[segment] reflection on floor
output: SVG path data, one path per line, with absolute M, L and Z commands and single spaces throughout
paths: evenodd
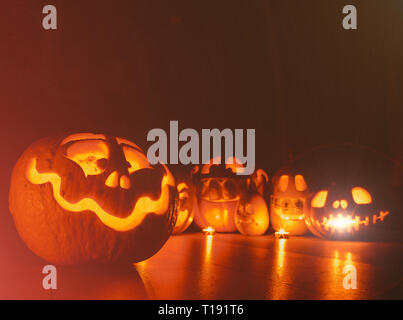
M 213 236 L 205 236 L 195 233 L 172 237 L 162 251 L 147 261 L 137 264 L 136 268 L 146 287 L 149 297 L 155 299 L 361 299 L 384 298 L 403 298 L 403 275 L 401 271 L 403 264 L 402 251 L 403 247 L 402 243 L 383 243 L 326 241 L 311 237 L 293 237 L 289 239 L 274 239 L 273 234 L 260 237 L 247 237 L 237 234 L 217 234 Z M 344 289 L 343 280 L 351 285 L 352 272 L 343 267 L 353 265 L 356 271 L 357 289 Z
M 275 239 L 272 234 L 259 237 L 249 237 L 238 234 L 218 234 L 206 236 L 201 233 L 189 233 L 171 237 L 161 251 L 148 260 L 137 264 L 133 267 L 102 270 L 58 267 L 58 289 L 52 293 L 43 290 L 42 285 L 43 276 L 41 272 L 44 262 L 34 258 L 33 262 L 10 269 L 4 278 L 0 298 L 19 299 L 265 299 L 403 299 L 403 278 L 402 274 L 403 260 L 403 244 L 395 242 L 348 242 L 326 241 L 312 237 L 292 237 L 288 239 Z M 345 286 L 353 285 L 353 272 L 355 267 L 356 273 L 356 289 L 345 289 Z M 349 269 L 344 270 L 345 266 L 355 266 Z

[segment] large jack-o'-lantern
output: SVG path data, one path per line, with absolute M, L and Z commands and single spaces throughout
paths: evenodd
M 278 170 L 273 179 L 273 184 L 274 188 L 271 197 L 270 217 L 272 226 L 275 231 L 283 230 L 292 235 L 302 235 L 306 233 L 308 229 L 305 223 L 305 215 L 308 210 L 308 203 L 309 191 L 308 186 L 304 177 L 301 173 L 294 173 L 289 167 L 285 167 Z
M 364 234 L 376 225 L 381 224 L 389 214 L 389 211 L 384 208 L 378 208 L 375 199 L 368 189 L 362 186 L 350 184 L 345 185 L 334 183 L 329 188 L 321 190 L 314 195 L 311 201 L 311 208 L 306 218 L 306 222 L 311 232 L 320 237 L 332 239 L 350 239 L 360 234 Z
M 215 164 L 220 163 L 220 159 L 211 159 L 209 164 L 204 164 L 194 175 L 195 184 L 197 188 L 198 204 L 198 213 L 195 217 L 195 222 L 201 229 L 212 228 L 218 232 L 234 232 L 238 229 L 241 233 L 251 235 L 257 235 L 262 234 L 267 230 L 269 223 L 269 219 L 268 210 L 264 200 L 259 193 L 250 191 L 251 176 L 236 175 L 237 170 L 242 170 L 243 166 L 234 158 L 225 164 Z M 259 185 L 253 189 L 260 189 Z M 254 179 L 259 181 L 263 179 Z
M 155 254 L 164 244 L 172 232 L 176 218 L 175 208 L 177 201 L 177 194 L 173 177 L 165 165 L 151 166 L 142 150 L 135 144 L 127 140 L 106 135 L 85 133 L 72 135 L 62 138 L 47 138 L 36 142 L 25 151 L 16 163 L 12 174 L 10 190 L 10 207 L 18 232 L 27 245 L 34 253 L 52 263 L 59 264 L 73 264 L 126 261 L 131 262 L 141 261 Z

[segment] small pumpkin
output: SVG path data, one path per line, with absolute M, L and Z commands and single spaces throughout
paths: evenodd
M 294 170 L 288 166 L 286 166 L 279 169 L 273 177 L 273 191 L 271 198 L 270 216 L 273 229 L 276 231 L 284 230 L 292 235 L 302 235 L 306 233 L 308 229 L 305 223 L 305 216 L 308 210 L 309 189 L 304 175 L 300 172 L 294 172 Z
M 202 230 L 209 227 L 218 232 L 234 232 L 238 230 L 242 233 L 247 234 L 261 234 L 266 231 L 269 223 L 269 217 L 267 207 L 263 198 L 256 190 L 263 189 L 260 185 L 256 186 L 253 182 L 251 176 L 237 175 L 237 170 L 242 170 L 243 166 L 234 158 L 225 164 L 220 164 L 220 159 L 211 159 L 209 163 L 203 165 L 200 169 L 196 166 L 196 172 L 194 176 L 198 200 L 198 213 L 195 217 L 195 222 Z M 259 178 L 255 177 L 254 181 L 261 183 L 262 179 L 259 173 Z
M 9 198 L 11 211 L 19 234 L 29 248 L 37 255 L 54 264 L 64 264 L 105 263 L 122 261 L 133 262 L 144 260 L 156 253 L 168 239 L 175 225 L 177 196 L 173 176 L 165 165 L 150 165 L 143 151 L 133 142 L 117 137 L 102 134 L 83 133 L 62 137 L 52 137 L 39 140 L 26 149 L 15 165 L 12 174 Z
M 267 206 L 265 201 L 260 194 L 252 194 L 247 197 L 246 200 L 241 202 L 239 206 L 235 216 L 237 229 L 241 234 L 246 235 L 254 236 L 263 235 L 267 230 L 269 226 L 269 214 Z

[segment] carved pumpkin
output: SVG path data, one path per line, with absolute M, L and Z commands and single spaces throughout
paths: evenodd
M 193 221 L 195 214 L 197 210 L 197 199 L 195 194 L 194 187 L 185 182 L 180 182 L 177 186 L 178 193 L 179 197 L 179 201 L 177 211 L 177 218 L 173 233 L 175 234 L 179 234 L 183 232 L 190 226 Z
M 85 133 L 72 135 L 67 137 L 45 138 L 31 145 L 18 160 L 13 170 L 10 189 L 10 209 L 20 236 L 34 253 L 54 264 L 80 264 L 84 263 L 126 261 L 135 262 L 149 258 L 161 248 L 172 232 L 175 222 L 176 191 L 174 180 L 166 165 L 151 166 L 142 150 L 135 144 L 127 140 L 106 135 Z
M 399 227 L 395 230 L 395 217 L 390 214 L 394 197 L 394 193 L 390 183 L 392 163 L 385 155 L 363 146 L 347 144 L 336 144 L 334 145 L 317 147 L 307 152 L 297 160 L 299 168 L 304 168 L 304 172 L 309 178 L 309 187 L 313 192 L 308 203 L 309 207 L 306 216 L 306 223 L 310 231 L 318 236 L 333 239 L 354 239 L 379 240 L 390 237 L 396 231 L 400 233 Z
M 311 200 L 311 207 L 306 219 L 307 225 L 312 233 L 323 238 L 336 239 L 348 239 L 356 237 L 360 234 L 364 234 L 376 225 L 381 224 L 389 214 L 389 211 L 384 208 L 378 208 L 373 196 L 367 187 L 351 184 L 341 184 L 333 183 L 331 186 L 316 193 Z
M 305 223 L 305 215 L 308 210 L 308 204 L 309 190 L 304 176 L 300 173 L 294 173 L 289 167 L 283 167 L 275 175 L 273 179 L 273 192 L 271 196 L 271 200 L 270 215 L 272 226 L 275 231 L 283 230 L 290 233 L 292 235 L 302 235 L 306 233 L 308 229 Z
M 195 173 L 194 178 L 197 191 L 198 203 L 198 213 L 195 217 L 195 223 L 202 229 L 210 227 L 219 232 L 235 232 L 237 228 L 236 220 L 238 220 L 241 226 L 240 231 L 247 233 L 249 229 L 252 234 L 261 234 L 265 232 L 268 226 L 269 219 L 267 207 L 263 199 L 257 192 L 253 193 L 250 192 L 251 176 L 236 175 L 237 170 L 242 170 L 243 166 L 234 157 L 231 164 L 215 164 L 212 158 L 209 164 L 204 165 Z M 238 210 L 240 215 L 236 218 Z M 245 224 L 251 224 L 250 228 Z M 220 162 L 219 158 L 215 163 Z M 254 186 L 257 189 L 261 186 Z M 254 179 L 260 181 L 263 179 Z
M 267 230 L 269 226 L 269 214 L 267 206 L 262 196 L 258 194 L 254 194 L 247 197 L 246 201 L 242 201 L 239 206 L 235 216 L 236 220 L 236 225 L 237 229 L 241 234 L 246 235 L 260 235 L 264 234 Z

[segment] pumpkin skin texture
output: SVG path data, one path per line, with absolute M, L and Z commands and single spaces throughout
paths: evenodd
M 304 177 L 300 172 L 296 171 L 289 167 L 286 166 L 279 169 L 273 177 L 273 192 L 271 196 L 270 215 L 271 223 L 274 230 L 277 231 L 283 230 L 290 233 L 292 235 L 304 235 L 308 230 L 305 221 L 305 216 L 308 211 L 308 199 L 310 196 L 309 189 Z
M 10 208 L 18 233 L 30 250 L 40 257 L 54 264 L 64 265 L 100 263 L 122 263 L 142 261 L 154 255 L 164 244 L 171 234 L 176 221 L 177 194 L 173 177 L 167 168 L 162 165 L 151 166 L 143 153 L 135 144 L 123 139 L 109 136 L 89 134 L 79 134 L 66 137 L 45 138 L 34 143 L 19 158 L 12 172 L 9 200 Z
M 218 165 L 212 164 L 213 160 L 212 158 L 209 164 L 204 164 L 198 172 L 194 174 L 198 203 L 198 211 L 195 217 L 195 223 L 201 229 L 211 227 L 218 232 L 233 232 L 237 231 L 235 221 L 235 215 L 241 200 L 241 196 L 246 193 L 246 180 L 234 173 L 235 168 L 228 165 Z
M 214 164 L 213 159 L 208 163 L 197 169 L 193 176 L 198 202 L 198 210 L 195 216 L 195 222 L 198 227 L 202 229 L 211 228 L 218 232 L 234 232 L 238 231 L 245 235 L 260 235 L 266 232 L 269 225 L 269 215 L 266 203 L 259 191 L 264 189 L 263 176 L 262 178 L 263 170 L 257 170 L 258 174 L 250 176 L 237 175 L 235 171 L 244 169 L 240 162 L 234 158 L 232 163 L 222 164 Z
M 269 226 L 269 214 L 268 209 L 266 203 L 263 198 L 258 194 L 254 194 L 246 199 L 245 203 L 240 204 L 236 213 L 236 226 L 239 232 L 244 235 L 256 236 L 263 235 L 267 230 Z
M 179 234 L 187 230 L 187 229 L 191 224 L 198 209 L 197 204 L 197 200 L 194 186 L 185 182 L 180 182 L 177 186 L 179 200 L 177 208 L 177 218 L 175 226 L 172 234 Z
M 393 213 L 398 209 L 394 205 L 397 194 L 391 183 L 393 162 L 385 155 L 367 147 L 354 144 L 335 144 L 326 146 L 319 146 L 300 156 L 293 164 L 295 168 L 303 169 L 308 182 L 311 195 L 308 201 L 308 209 L 305 216 L 305 221 L 310 231 L 315 235 L 323 238 L 335 240 L 360 240 L 371 241 L 400 240 L 399 216 Z
M 340 183 L 334 182 L 325 189 L 318 191 L 312 198 L 306 219 L 307 225 L 311 232 L 315 235 L 322 238 L 334 240 L 341 240 L 370 239 L 375 237 L 377 228 L 383 224 L 385 220 L 389 219 L 389 211 L 378 204 L 373 194 L 367 186 L 358 185 L 353 183 Z

